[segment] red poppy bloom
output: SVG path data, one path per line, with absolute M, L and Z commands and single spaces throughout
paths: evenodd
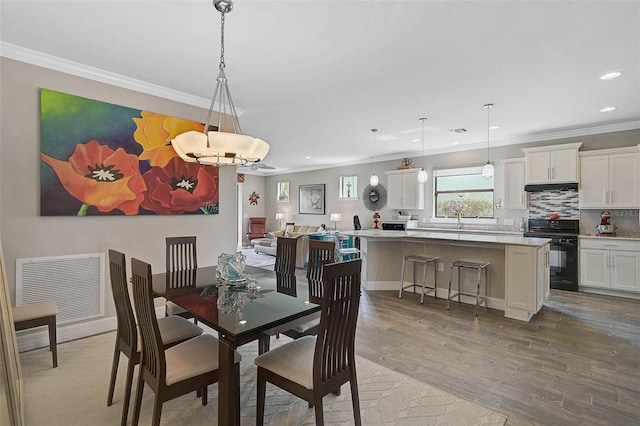
M 137 215 L 146 187 L 139 170 L 139 161 L 137 156 L 127 153 L 121 148 L 114 150 L 93 140 L 83 144 L 77 144 L 68 162 L 59 160 L 41 153 L 41 159 L 55 171 L 62 184 L 69 193 L 85 204 L 95 206 L 100 212 L 109 212 L 116 208 L 128 215 Z
M 153 211 L 158 214 L 182 214 L 188 212 L 194 212 L 200 209 L 206 212 L 208 206 L 217 205 L 219 201 L 218 178 L 218 167 L 204 166 L 194 163 L 183 162 L 179 157 L 174 157 L 163 167 L 153 167 L 142 176 L 149 190 L 144 195 L 143 208 Z

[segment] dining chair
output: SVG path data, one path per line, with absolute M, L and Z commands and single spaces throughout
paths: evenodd
M 112 294 L 116 310 L 117 328 L 115 345 L 108 393 L 107 406 L 112 405 L 120 354 L 124 354 L 128 359 L 128 363 L 121 424 L 125 425 L 127 421 L 134 367 L 140 363 L 140 349 L 138 331 L 136 320 L 132 306 L 127 283 L 125 254 L 114 250 L 109 250 L 109 268 Z M 202 334 L 202 330 L 191 322 L 179 316 L 170 316 L 157 320 L 163 347 L 170 347 L 184 341 Z
M 350 382 L 355 424 L 361 426 L 361 422 L 355 360 L 355 335 L 359 306 L 362 259 L 355 260 L 325 265 L 323 273 L 324 288 L 319 331 L 317 336 L 306 336 L 288 343 L 259 356 L 254 360 L 257 367 L 257 408 L 256 425 L 263 425 L 266 390 L 266 383 L 269 382 L 305 400 L 315 407 L 316 425 L 324 425 L 322 397 L 336 391 L 343 383 Z
M 197 268 L 196 236 L 185 236 L 181 237 L 166 237 L 166 272 L 189 271 Z M 171 301 L 165 302 L 165 316 L 178 315 L 184 318 L 193 318 L 195 324 L 197 324 L 197 319 L 190 313 Z M 178 282 L 175 279 L 166 284 L 171 288 L 185 284 Z M 179 274 L 174 274 L 175 277 L 179 277 Z
M 333 241 L 309 240 L 309 258 L 306 277 L 311 280 L 322 281 L 322 273 L 324 265 L 335 262 L 335 245 Z
M 276 291 L 279 293 L 285 294 L 293 297 L 297 297 L 297 283 L 296 276 L 291 274 L 280 273 L 276 273 Z
M 49 337 L 49 346 L 52 356 L 53 368 L 57 368 L 57 339 L 56 320 L 58 312 L 56 301 L 43 301 L 17 306 L 12 308 L 13 319 L 15 331 L 19 331 L 36 327 L 47 326 Z
M 295 274 L 296 256 L 296 252 L 298 240 L 296 238 L 278 237 L 277 240 L 276 257 L 274 270 L 278 273 L 284 273 L 293 275 Z
M 185 341 L 169 348 L 164 347 L 153 300 L 151 265 L 138 259 L 131 258 L 133 297 L 139 323 L 142 347 L 132 424 L 137 425 L 139 421 L 143 392 L 146 383 L 155 393 L 152 425 L 159 425 L 163 403 L 193 391 L 200 391 L 202 406 L 207 405 L 207 385 L 218 382 L 219 374 L 219 340 L 210 334 L 204 334 Z M 239 363 L 242 356 L 235 350 L 234 359 L 234 371 L 239 381 Z M 237 399 L 236 404 L 241 404 Z
M 309 260 L 306 274 L 309 288 L 309 302 L 320 304 L 322 300 L 322 274 L 324 265 L 334 262 L 335 250 L 335 244 L 331 241 L 309 240 Z M 318 331 L 320 322 L 318 317 L 314 315 L 314 318 L 281 333 L 287 336 L 294 339 L 310 335 L 316 335 Z

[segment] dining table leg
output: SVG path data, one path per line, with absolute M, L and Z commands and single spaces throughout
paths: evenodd
M 230 342 L 222 338 L 219 341 L 219 380 L 218 413 L 218 425 L 240 425 L 240 415 L 239 396 L 240 392 L 239 373 L 239 368 L 234 368 L 234 358 L 235 346 Z

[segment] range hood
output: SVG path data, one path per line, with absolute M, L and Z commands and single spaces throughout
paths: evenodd
M 551 183 L 547 184 L 533 184 L 525 185 L 525 192 L 534 192 L 555 191 L 559 191 L 578 190 L 578 183 Z

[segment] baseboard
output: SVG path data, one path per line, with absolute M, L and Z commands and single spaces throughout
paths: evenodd
M 75 324 L 57 326 L 57 344 L 87 337 L 94 335 L 114 331 L 117 327 L 117 321 L 115 316 L 111 317 L 103 318 Z M 23 352 L 49 346 L 48 330 L 46 326 L 31 330 L 24 330 L 16 333 L 19 351 Z M 156 308 L 156 315 L 163 318 L 165 308 L 162 306 Z

